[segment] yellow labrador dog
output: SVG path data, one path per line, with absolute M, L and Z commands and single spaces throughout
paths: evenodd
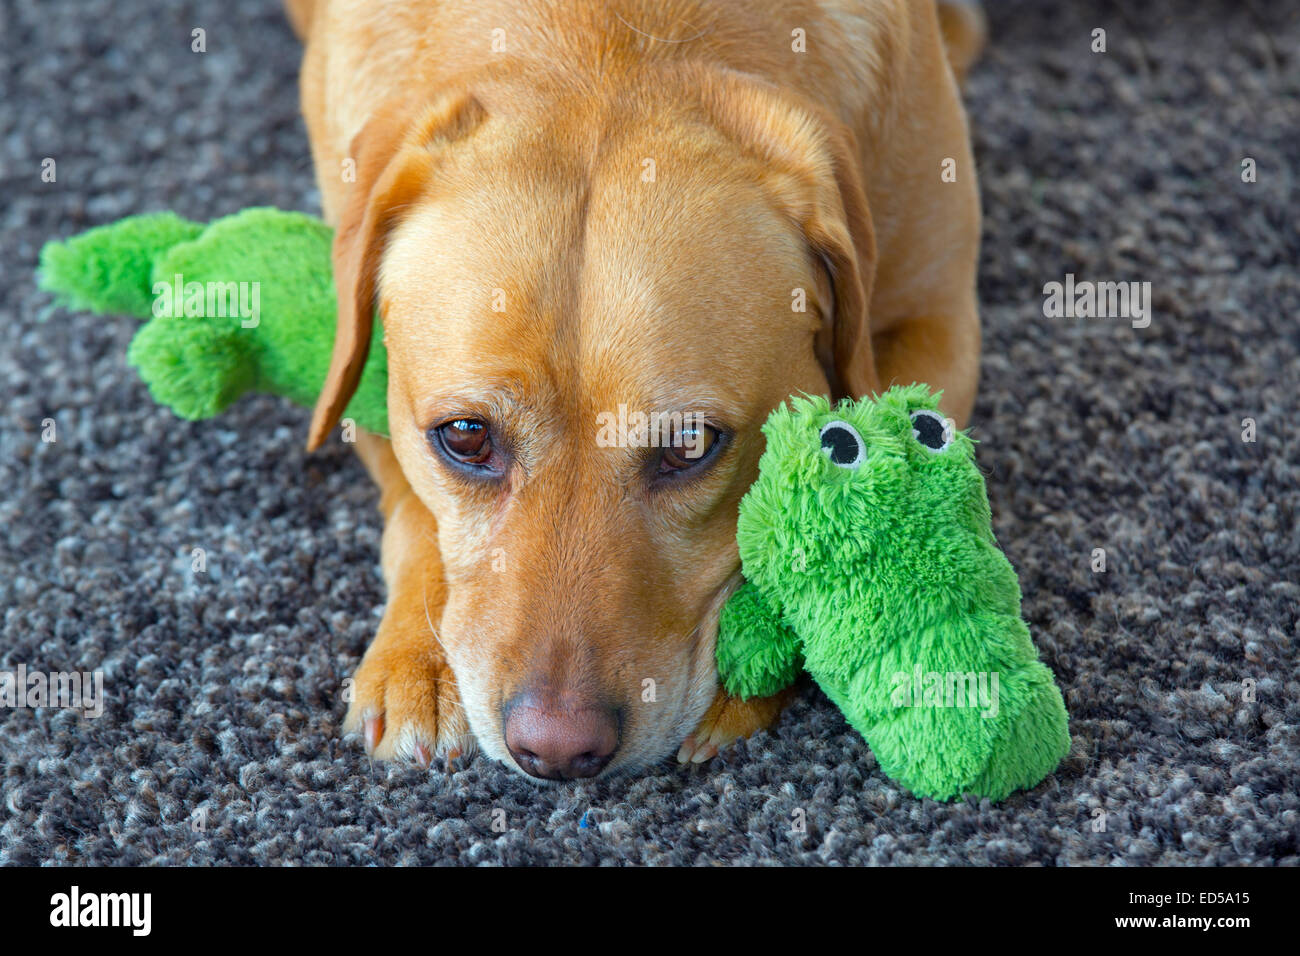
M 945 390 L 945 411 L 964 424 L 975 396 L 980 340 L 975 289 L 980 217 L 976 181 L 958 82 L 983 38 L 978 12 L 910 0 L 289 0 L 289 15 L 306 44 L 300 92 L 326 219 L 337 228 L 333 255 L 340 311 L 332 367 L 312 420 L 309 447 L 325 442 L 353 391 L 379 314 L 388 355 L 391 441 L 363 435 L 357 447 L 381 489 L 388 607 L 358 673 L 346 724 L 376 757 L 428 762 L 478 748 L 535 779 L 568 779 L 631 771 L 671 754 L 698 762 L 776 719 L 784 699 L 737 701 L 719 690 L 713 656 L 719 608 L 738 583 L 737 504 L 756 475 L 765 418 L 793 391 L 855 396 L 918 380 Z

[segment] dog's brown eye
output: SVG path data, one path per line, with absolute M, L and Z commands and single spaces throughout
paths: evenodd
M 439 426 L 436 430 L 444 448 L 456 460 L 470 464 L 480 464 L 485 462 L 491 457 L 492 449 L 488 427 L 484 422 L 472 419 L 458 419 Z
M 685 426 L 673 433 L 671 442 L 662 452 L 659 470 L 661 474 L 679 471 L 692 467 L 708 457 L 718 438 L 718 432 L 710 426 L 700 424 Z

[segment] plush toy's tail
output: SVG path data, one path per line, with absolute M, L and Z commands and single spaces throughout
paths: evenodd
M 155 265 L 178 245 L 198 239 L 206 227 L 168 212 L 138 215 L 89 230 L 68 240 L 47 242 L 40 255 L 38 284 L 66 308 L 100 314 L 129 315 L 146 321 L 155 317 Z M 196 420 L 217 414 L 254 385 L 256 372 L 249 350 L 251 339 L 226 323 L 206 322 L 175 323 L 146 322 L 135 336 L 128 352 L 128 362 L 139 369 L 155 398 L 186 419 Z
M 324 223 L 305 214 L 253 207 L 203 226 L 168 213 L 135 216 L 43 248 L 38 282 L 60 304 L 77 310 L 147 319 L 133 338 L 128 355 L 155 399 L 190 421 L 214 416 L 248 391 L 269 392 L 310 408 L 319 392 L 329 367 L 336 306 L 331 270 L 332 231 Z M 380 321 L 375 323 L 372 345 L 362 378 L 345 414 L 366 431 L 387 435 L 387 368 Z
M 168 249 L 198 237 L 204 229 L 203 225 L 186 220 L 169 211 L 130 217 L 115 223 L 95 228 L 65 241 L 47 242 L 40 254 L 38 281 L 40 288 L 53 294 L 58 303 L 72 310 L 150 318 L 153 310 L 152 275 L 155 259 Z

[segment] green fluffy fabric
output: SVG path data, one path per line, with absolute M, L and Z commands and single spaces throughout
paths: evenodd
M 1000 800 L 1016 789 L 1032 787 L 1054 770 L 1069 748 L 1067 714 L 1050 671 L 1040 662 L 1020 613 L 1020 591 L 1015 572 L 994 539 L 986 492 L 969 437 L 939 424 L 938 397 L 922 385 L 893 388 L 877 398 L 831 406 L 825 398 L 797 398 L 774 412 L 764 427 L 767 443 L 758 480 L 741 503 L 737 540 L 747 583 L 723 609 L 716 657 L 726 689 L 742 697 L 770 694 L 792 681 L 801 663 L 866 739 L 885 773 L 916 794 L 944 801 L 967 794 Z
M 255 207 L 202 226 L 165 212 L 131 217 L 43 247 L 40 259 L 40 285 L 68 307 L 103 314 L 128 314 L 147 320 L 129 346 L 128 361 L 139 370 L 154 399 L 191 421 L 216 415 L 248 391 L 269 392 L 308 407 L 314 403 L 329 369 L 336 318 L 336 299 L 332 277 L 331 230 L 318 220 L 302 214 Z M 387 362 L 379 322 L 358 389 L 343 415 L 367 430 L 387 436 Z

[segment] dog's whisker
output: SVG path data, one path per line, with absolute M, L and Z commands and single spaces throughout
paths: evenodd
M 429 627 L 429 630 L 435 641 L 446 655 L 447 649 L 443 643 L 437 630 L 432 623 L 428 602 L 427 583 L 424 589 L 423 599 L 426 621 Z

